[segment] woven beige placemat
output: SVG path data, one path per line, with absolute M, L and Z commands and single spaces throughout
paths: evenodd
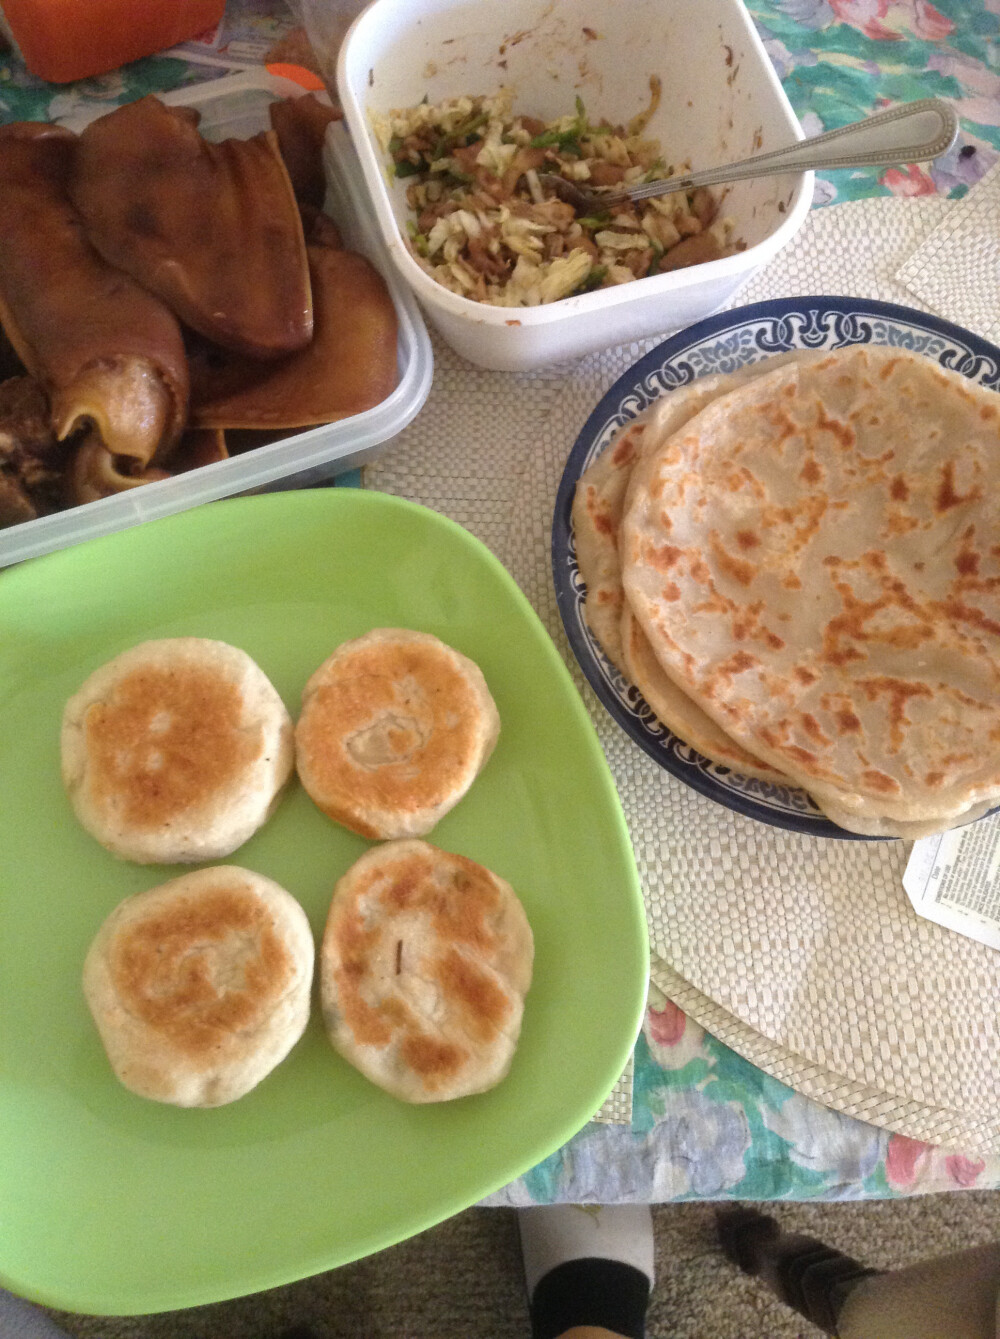
M 439 344 L 434 391 L 425 411 L 368 472 L 368 485 L 406 494 L 456 518 L 493 548 L 513 573 L 555 638 L 588 704 L 619 787 L 644 885 L 658 985 L 701 1024 L 770 1073 L 829 1105 L 916 1138 L 982 1152 L 1000 1151 L 1000 1127 L 991 1107 L 1000 1043 L 995 1002 L 1000 984 L 1000 955 L 913 916 L 900 883 L 908 847 L 901 843 L 857 843 L 806 838 L 753 822 L 706 800 L 663 771 L 624 736 L 586 687 L 561 631 L 551 582 L 549 544 L 554 493 L 571 444 L 599 395 L 649 346 L 620 348 L 536 375 L 489 374 L 469 367 Z M 946 202 L 887 199 L 860 202 L 815 212 L 791 246 L 740 295 L 740 303 L 813 291 L 915 303 L 894 275 L 950 208 Z
M 992 341 L 1000 340 L 1000 166 L 999 162 L 952 208 L 948 209 L 941 224 L 932 231 L 900 268 L 898 278 L 914 296 L 932 309 Z
M 969 1154 L 994 1153 L 1000 1142 L 1000 1115 L 994 1114 L 979 1118 L 972 1114 L 951 1112 L 870 1088 L 818 1065 L 761 1034 L 696 989 L 659 957 L 654 957 L 651 973 L 654 984 L 713 1035 L 769 1074 L 819 1102 L 877 1126 L 904 1133 L 912 1129 L 937 1132 L 927 1142 L 943 1144 Z M 911 1136 L 924 1139 L 925 1133 Z

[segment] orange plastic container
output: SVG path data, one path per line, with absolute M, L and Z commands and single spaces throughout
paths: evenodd
M 0 0 L 4 19 L 29 71 L 47 81 L 63 83 L 104 73 L 129 62 L 190 39 L 217 24 L 223 13 L 226 0 Z

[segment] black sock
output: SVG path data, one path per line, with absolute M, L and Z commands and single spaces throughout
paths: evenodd
M 650 1279 L 640 1270 L 616 1260 L 600 1258 L 580 1258 L 558 1265 L 540 1279 L 531 1298 L 532 1339 L 553 1339 L 575 1326 L 592 1326 L 605 1328 L 629 1339 L 644 1339 L 646 1313 L 650 1291 Z

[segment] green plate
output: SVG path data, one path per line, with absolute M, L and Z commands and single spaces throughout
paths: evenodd
M 508 574 L 482 545 L 450 520 L 399 499 L 345 488 L 222 501 L 29 562 L 0 576 L 0 1278 L 13 1291 L 56 1307 L 90 1313 L 136 1313 L 192 1306 L 275 1286 L 384 1248 L 461 1210 L 522 1173 L 569 1139 L 596 1111 L 627 1062 L 642 1017 L 648 962 L 644 911 L 625 823 L 595 732 L 550 638 Z M 94 668 L 139 640 L 182 635 L 220 638 L 243 648 L 262 665 L 295 715 L 304 681 L 338 643 L 377 626 L 406 626 L 434 633 L 479 663 L 498 703 L 503 729 L 495 753 L 467 796 L 431 833 L 432 842 L 482 862 L 511 882 L 525 905 L 536 940 L 535 974 L 512 1072 L 492 1093 L 440 1105 L 409 1107 L 372 1086 L 330 1049 L 316 1007 L 306 1035 L 281 1065 L 245 1098 L 216 1110 L 180 1110 L 139 1099 L 114 1080 L 82 997 L 79 978 L 86 949 L 103 918 L 123 897 L 178 875 L 180 868 L 129 865 L 110 857 L 75 821 L 59 780 L 58 736 L 63 703 Z M 369 844 L 324 818 L 294 784 L 272 820 L 230 859 L 274 878 L 299 898 L 320 935 L 334 883 Z

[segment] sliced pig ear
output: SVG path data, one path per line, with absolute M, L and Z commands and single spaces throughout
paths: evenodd
M 320 102 L 311 92 L 300 97 L 280 99 L 271 103 L 268 109 L 272 127 L 277 135 L 279 148 L 299 204 L 321 209 L 325 197 L 326 181 L 323 163 L 323 148 L 326 129 L 331 122 L 340 118 L 342 114 L 330 106 Z
M 188 428 L 170 459 L 170 474 L 180 473 L 229 458 L 224 430 L 215 428 Z
M 63 440 L 85 425 L 93 425 L 99 438 L 113 455 L 129 458 L 139 466 L 145 467 L 171 453 L 167 448 L 177 439 L 170 426 L 174 405 L 169 389 L 152 364 L 146 359 L 121 358 L 108 361 L 97 361 L 84 368 L 68 386 L 53 391 L 51 399 L 52 423 L 58 439 Z
M 390 394 L 397 382 L 397 323 L 395 309 L 383 279 L 364 257 L 353 252 L 312 245 L 308 250 L 315 307 L 314 337 L 306 349 L 268 365 L 216 351 L 193 360 L 191 422 L 198 426 L 227 428 L 290 429 L 338 420 L 374 407 Z
M 89 244 L 66 192 L 77 140 L 70 132 L 51 127 L 39 129 L 34 123 L 17 123 L 0 129 L 0 319 L 16 355 L 49 396 L 60 435 L 70 434 L 85 420 L 99 422 L 105 441 L 118 453 L 130 455 L 143 464 L 168 451 L 180 436 L 187 415 L 188 367 L 178 320 L 159 299 L 103 260 Z
M 0 472 L 0 529 L 38 518 L 38 511 L 20 481 Z
M 191 428 L 184 433 L 175 451 L 171 454 L 169 470 L 153 465 L 132 473 L 130 461 L 109 451 L 96 431 L 89 433 L 75 450 L 68 476 L 68 485 L 71 501 L 77 503 L 93 500 L 227 459 L 229 455 L 223 430 Z
M 72 504 L 78 504 L 113 495 L 150 482 L 170 477 L 170 473 L 160 467 L 149 467 L 136 474 L 124 473 L 124 461 L 109 451 L 96 432 L 90 432 L 76 448 L 67 477 L 69 499 Z
M 273 131 L 214 144 L 202 138 L 188 116 L 150 96 L 123 106 L 91 123 L 80 135 L 69 189 L 93 245 L 110 264 L 117 266 L 164 301 L 184 323 L 221 346 L 261 360 L 277 357 L 307 345 L 312 333 L 312 307 L 305 244 L 294 192 Z

